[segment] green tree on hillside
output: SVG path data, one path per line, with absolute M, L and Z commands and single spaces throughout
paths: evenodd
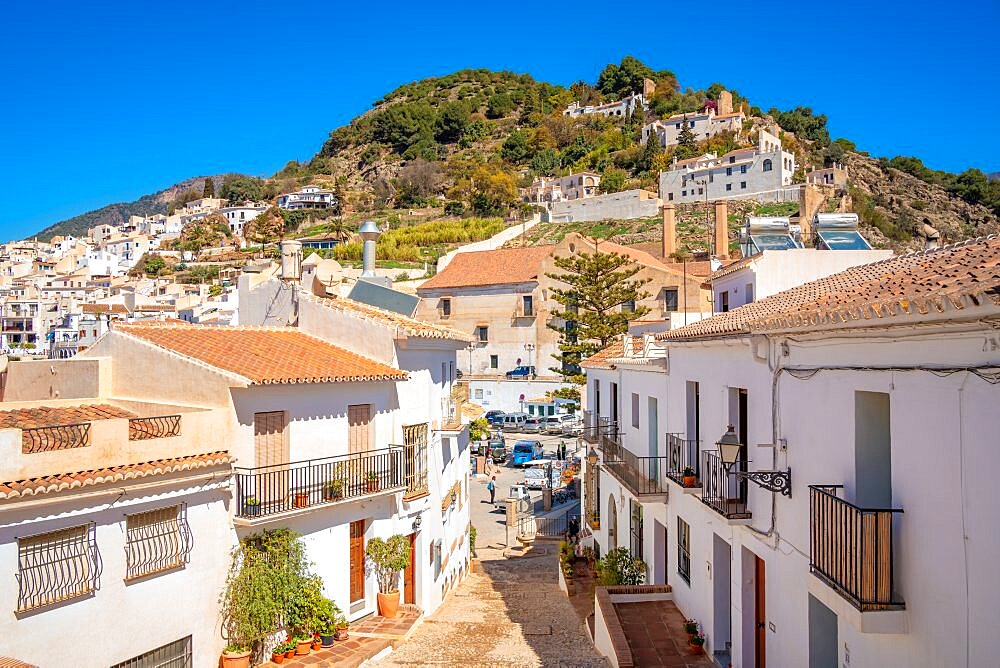
M 602 172 L 599 187 L 601 192 L 605 194 L 625 191 L 628 175 L 623 169 L 613 167 L 609 167 Z
M 674 151 L 674 157 L 681 160 L 697 156 L 698 151 L 698 147 L 696 138 L 685 115 L 682 119 L 681 124 L 682 126 L 677 139 L 677 146 Z
M 250 201 L 259 201 L 265 198 L 265 190 L 263 181 L 259 178 L 231 174 L 225 177 L 220 192 L 220 196 L 228 201 L 229 205 L 235 205 Z
M 659 136 L 654 132 L 650 132 L 637 165 L 637 171 L 640 173 L 653 171 L 655 166 L 657 157 L 664 151 L 659 142 Z
M 826 126 L 827 118 L 824 114 L 814 115 L 812 108 L 799 106 L 789 111 L 780 111 L 773 108 L 768 112 L 783 130 L 794 133 L 798 138 L 803 138 L 816 142 L 823 147 L 830 143 L 830 136 Z
M 210 177 L 206 177 L 204 181 L 203 191 L 202 196 L 205 198 L 214 198 L 215 194 L 214 185 L 214 180 Z
M 551 289 L 552 298 L 562 307 L 552 312 L 552 316 L 564 324 L 549 326 L 560 332 L 559 355 L 554 356 L 560 364 L 550 370 L 563 375 L 565 381 L 581 384 L 586 381 L 579 365 L 581 360 L 608 346 L 628 330 L 628 322 L 647 313 L 649 309 L 637 303 L 650 295 L 641 288 L 650 279 L 635 279 L 636 274 L 641 270 L 628 257 L 615 253 L 603 253 L 598 251 L 593 254 L 581 252 L 568 257 L 556 257 L 553 262 L 563 273 L 546 273 L 548 277 L 566 286 Z
M 503 118 L 512 112 L 515 106 L 511 96 L 506 93 L 501 92 L 493 95 L 487 100 L 487 107 L 486 114 L 488 118 L 495 119 Z
M 635 93 L 643 92 L 643 79 L 648 78 L 654 79 L 657 75 L 653 70 L 632 56 L 625 56 L 619 65 L 609 64 L 602 70 L 597 81 L 597 88 L 606 96 L 616 99 Z

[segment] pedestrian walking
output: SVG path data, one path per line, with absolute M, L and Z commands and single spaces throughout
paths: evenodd
M 496 487 L 495 483 L 496 477 L 494 474 L 491 478 L 487 485 L 487 488 L 490 494 L 490 501 L 491 505 L 495 506 L 495 495 Z

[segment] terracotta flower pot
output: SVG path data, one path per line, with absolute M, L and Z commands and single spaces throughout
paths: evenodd
M 308 655 L 312 644 L 312 638 L 302 641 L 297 641 L 297 647 L 295 651 L 295 655 Z
M 303 492 L 294 494 L 293 505 L 296 508 L 306 508 L 309 504 L 309 498 L 308 493 Z
M 285 652 L 285 655 L 284 653 L 285 658 L 290 659 L 294 657 L 296 653 L 296 649 L 290 649 Z
M 695 487 L 697 484 L 697 477 L 692 475 L 693 476 L 682 476 L 682 483 L 684 487 Z
M 222 664 L 223 668 L 248 668 L 250 659 L 249 659 L 251 652 L 249 651 L 236 653 L 224 652 L 222 656 Z
M 379 488 L 379 480 L 375 479 L 376 480 L 367 480 L 367 492 L 372 493 L 377 492 Z
M 689 644 L 691 655 L 700 655 L 704 653 L 704 649 L 703 645 L 699 644 Z
M 334 638 L 335 641 L 343 641 L 349 638 L 348 628 L 338 628 L 335 633 Z
M 317 651 L 321 649 L 322 647 L 322 642 L 319 640 L 314 640 L 311 646 L 312 651 Z
M 283 664 L 285 659 L 284 653 L 280 652 L 272 652 L 272 662 L 276 664 Z
M 398 590 L 388 594 L 378 593 L 377 598 L 378 609 L 380 615 L 386 618 L 393 618 L 397 616 L 398 612 L 400 597 L 400 593 Z

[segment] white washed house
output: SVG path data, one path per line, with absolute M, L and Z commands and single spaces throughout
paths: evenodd
M 683 328 L 619 344 L 586 361 L 588 435 L 600 463 L 586 471 L 584 508 L 600 552 L 622 545 L 647 562 L 650 582 L 671 584 L 673 600 L 685 616 L 699 621 L 707 637 L 706 651 L 724 666 L 926 666 L 989 665 L 1000 650 L 993 622 L 1000 613 L 1000 581 L 994 575 L 1000 544 L 991 511 L 1000 427 L 1000 338 L 994 325 L 1000 318 L 1000 239 L 988 238 L 855 267 L 771 296 Z M 721 463 L 717 443 L 731 426 L 742 447 L 731 471 Z M 685 488 L 682 473 L 692 466 L 697 481 Z M 754 481 L 731 472 L 751 472 Z

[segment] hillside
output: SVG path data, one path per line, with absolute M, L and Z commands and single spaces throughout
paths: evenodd
M 189 190 L 202 190 L 206 176 L 198 176 L 186 180 L 154 193 L 145 195 L 132 202 L 110 204 L 101 208 L 55 223 L 40 231 L 36 236 L 45 242 L 54 236 L 85 236 L 88 229 L 103 224 L 119 225 L 127 221 L 131 215 L 149 215 L 166 213 L 169 203 Z M 221 186 L 224 175 L 212 175 L 217 191 Z
M 516 208 L 526 215 L 531 207 L 519 202 L 518 191 L 538 175 L 551 176 L 586 170 L 601 173 L 603 189 L 611 192 L 639 187 L 656 190 L 657 174 L 673 161 L 708 151 L 725 152 L 749 144 L 757 127 L 779 132 L 787 149 L 795 153 L 800 168 L 795 180 L 803 181 L 805 168 L 840 162 L 850 170 L 850 195 L 845 204 L 857 212 L 875 245 L 899 248 L 917 247 L 925 224 L 935 227 L 947 242 L 996 231 L 1000 204 L 1000 184 L 976 169 L 958 175 L 928 170 L 915 158 L 872 159 L 843 137 L 831 141 L 824 116 L 802 106 L 790 110 L 762 109 L 731 88 L 734 106 L 749 115 L 743 134 L 725 134 L 665 150 L 640 143 L 643 124 L 676 113 L 691 113 L 716 102 L 725 87 L 717 82 L 703 90 L 682 88 L 671 71 L 654 70 L 632 57 L 604 68 L 593 82 L 577 82 L 568 88 L 534 80 L 531 75 L 471 69 L 403 85 L 375 102 L 370 110 L 332 132 L 314 157 L 305 163 L 291 161 L 269 180 L 245 179 L 251 189 L 268 196 L 314 182 L 334 189 L 347 214 L 360 214 L 385 222 L 388 209 L 414 210 L 442 206 L 448 216 L 473 215 L 486 218 L 504 216 Z M 655 84 L 647 114 L 621 118 L 587 116 L 571 119 L 560 113 L 572 100 L 590 104 L 613 101 L 640 89 L 647 78 Z M 128 205 L 113 205 L 59 224 L 45 231 L 79 229 L 132 212 L 158 210 L 170 196 L 199 180 L 194 179 Z

